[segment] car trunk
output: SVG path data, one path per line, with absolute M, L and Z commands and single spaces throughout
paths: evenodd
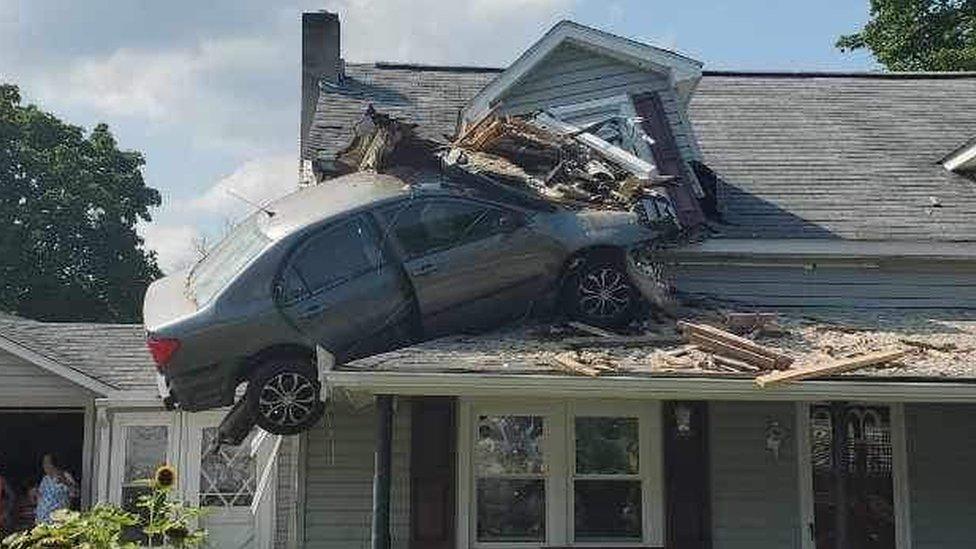
M 148 332 L 153 333 L 173 322 L 194 313 L 197 309 L 197 305 L 189 296 L 186 290 L 186 271 L 181 271 L 153 282 L 148 289 L 144 301 L 143 315 L 145 328 Z

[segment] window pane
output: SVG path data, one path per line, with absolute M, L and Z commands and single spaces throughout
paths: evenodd
M 272 242 L 258 227 L 259 214 L 254 214 L 242 222 L 222 241 L 192 268 L 189 279 L 189 286 L 199 304 L 207 302 L 249 262 Z
M 217 433 L 217 428 L 205 428 L 202 434 L 202 447 L 205 454 L 201 456 L 200 485 L 200 505 L 211 507 L 226 507 L 251 506 L 256 488 L 256 466 L 250 454 L 251 442 L 256 431 L 252 432 L 239 446 L 222 445 L 217 453 L 206 451 L 212 446 Z
M 524 480 L 492 479 L 478 479 L 477 488 L 477 536 L 479 541 L 542 541 L 545 537 L 545 496 L 544 479 Z
M 337 284 L 378 267 L 382 264 L 382 255 L 378 247 L 374 232 L 364 223 L 359 220 L 354 220 L 343 224 L 313 238 L 294 261 L 292 267 L 295 273 L 304 283 L 311 292 Z
M 125 430 L 125 446 L 122 497 L 122 509 L 145 517 L 145 510 L 136 505 L 140 496 L 148 494 L 152 492 L 147 485 L 139 482 L 153 477 L 156 469 L 167 463 L 168 437 L 168 426 L 127 426 Z M 137 542 L 145 544 L 148 540 L 137 527 L 125 528 L 123 535 L 124 541 Z
M 435 201 L 420 201 L 387 213 L 394 231 L 408 257 L 416 257 L 489 236 L 493 226 L 497 228 L 501 225 L 491 215 L 495 210 L 475 203 L 439 200 Z
M 130 426 L 126 428 L 125 441 L 125 462 L 123 483 L 129 484 L 135 481 L 152 478 L 157 468 L 165 464 L 167 460 L 168 430 L 167 426 Z
M 543 470 L 543 453 L 542 449 L 543 419 L 538 416 L 479 416 L 477 439 L 475 445 L 475 455 L 476 471 L 479 476 L 510 474 L 541 474 Z
M 634 418 L 590 417 L 578 417 L 575 422 L 576 436 L 576 474 L 639 474 L 639 449 L 638 420 Z
M 617 480 L 578 480 L 574 482 L 575 496 L 575 540 L 633 539 L 638 540 L 642 538 L 641 481 Z

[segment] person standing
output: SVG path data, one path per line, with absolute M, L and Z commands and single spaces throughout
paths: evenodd
M 72 498 L 77 489 L 77 483 L 69 473 L 61 468 L 61 464 L 53 454 L 45 454 L 42 459 L 42 467 L 44 471 L 44 476 L 38 489 L 38 502 L 36 510 L 36 520 L 38 524 L 51 522 L 51 514 L 60 509 L 69 509 Z

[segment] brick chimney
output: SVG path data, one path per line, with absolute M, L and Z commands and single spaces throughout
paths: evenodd
M 338 14 L 325 11 L 302 13 L 302 70 L 301 81 L 302 91 L 301 114 L 301 156 L 303 160 L 311 158 L 306 146 L 307 135 L 313 119 L 319 95 L 319 81 L 338 84 L 342 76 L 342 63 L 340 55 L 340 24 Z

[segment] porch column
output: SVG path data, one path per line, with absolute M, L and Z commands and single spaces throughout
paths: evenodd
M 391 470 L 393 404 L 393 395 L 378 395 L 376 399 L 377 417 L 377 436 L 374 467 L 372 523 L 372 549 L 391 549 L 390 520 Z

